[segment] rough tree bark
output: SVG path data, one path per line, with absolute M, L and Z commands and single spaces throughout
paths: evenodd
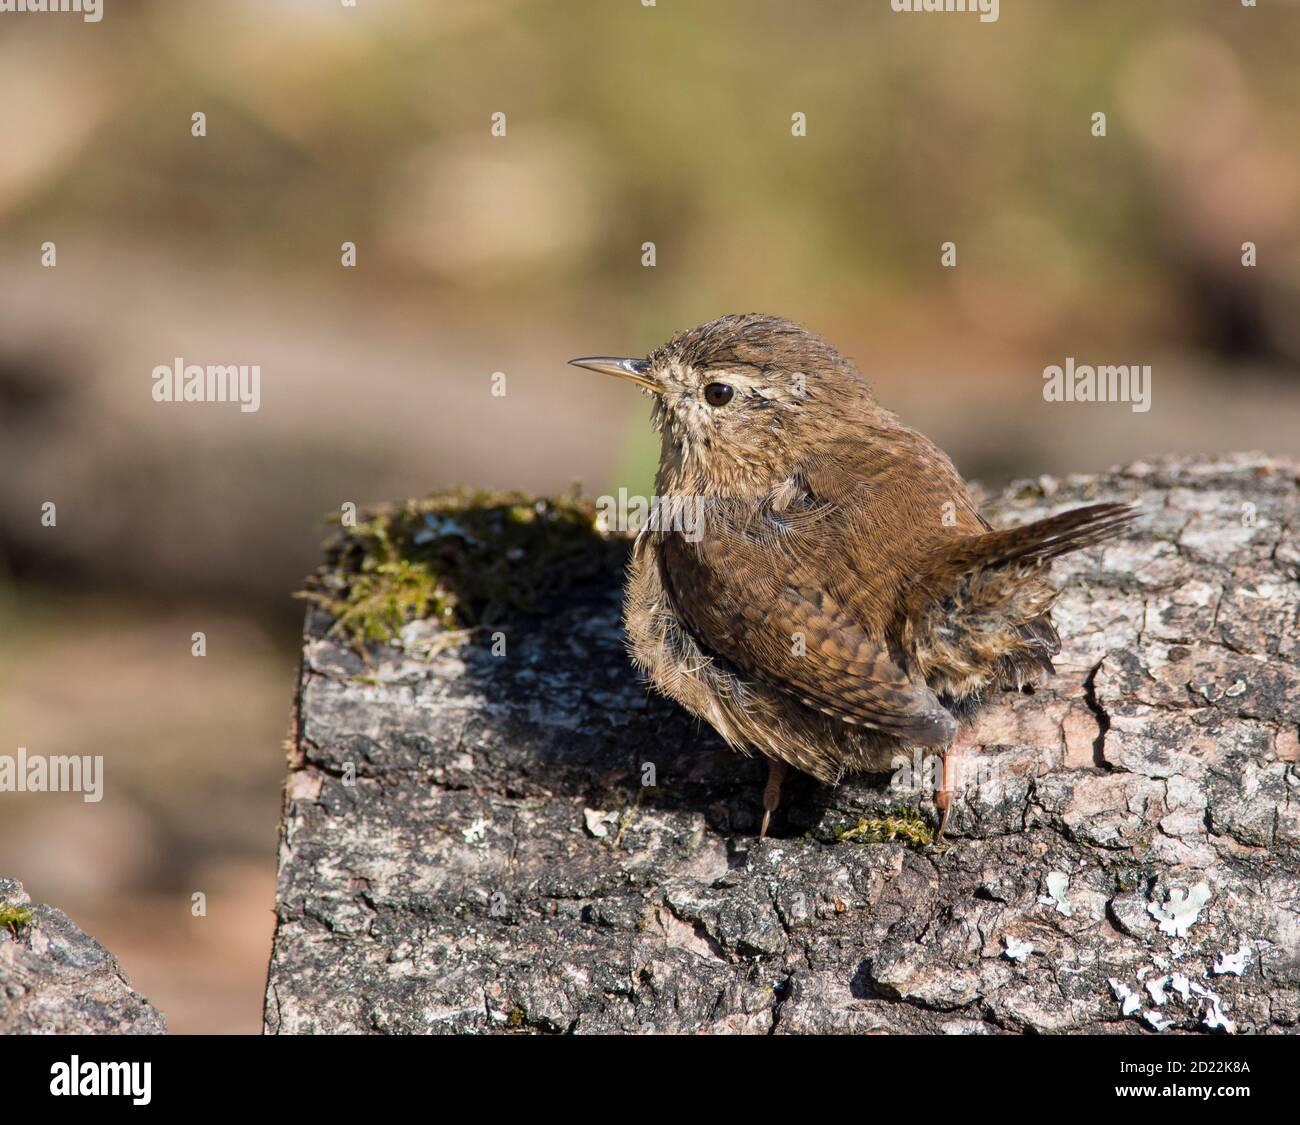
M 163 1015 L 132 988 L 114 956 L 57 909 L 32 902 L 17 880 L 0 878 L 0 1034 L 160 1034 L 166 1031 Z
M 280 847 L 277 928 L 267 990 L 267 1031 L 488 1032 L 989 1032 L 1294 1031 L 1300 1014 L 1300 529 L 1297 525 L 1297 464 L 1259 455 L 1140 463 L 1107 475 L 1021 483 L 984 507 L 996 526 L 1030 520 L 1084 501 L 1134 500 L 1145 512 L 1135 535 L 1057 565 L 1064 591 L 1054 615 L 1065 640 L 1055 679 L 1032 694 L 1004 694 L 978 723 L 982 769 L 955 809 L 946 851 L 908 840 L 918 812 L 933 817 L 929 793 L 870 776 L 832 790 L 805 780 L 790 785 L 775 839 L 754 840 L 763 766 L 728 753 L 714 735 L 639 685 L 621 647 L 618 572 L 585 582 L 538 616 L 509 628 L 507 656 L 494 657 L 485 637 L 438 652 L 427 621 L 407 628 L 404 647 L 376 646 L 368 661 L 326 634 L 331 619 L 316 607 L 308 615 Z

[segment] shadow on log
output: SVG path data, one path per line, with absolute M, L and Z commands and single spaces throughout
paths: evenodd
M 1087 501 L 1133 500 L 1144 512 L 1134 535 L 1056 564 L 1063 593 L 1054 614 L 1064 642 L 1055 678 L 1031 694 L 1005 693 L 975 728 L 984 753 L 951 816 L 952 847 L 933 849 L 929 762 L 902 759 L 894 776 L 857 778 L 833 791 L 807 779 L 791 784 L 772 839 L 754 839 L 764 766 L 727 752 L 715 735 L 640 686 L 621 646 L 619 566 L 605 565 L 516 618 L 457 633 L 426 619 L 401 627 L 400 644 L 360 647 L 330 633 L 350 578 L 323 569 L 307 623 L 280 845 L 277 927 L 264 1013 L 268 1032 L 1282 1032 L 1300 1018 L 1300 541 L 1297 464 L 1255 455 L 1139 463 L 1111 474 L 1018 484 L 982 508 L 997 527 L 1032 520 Z M 435 536 L 468 532 L 423 514 Z

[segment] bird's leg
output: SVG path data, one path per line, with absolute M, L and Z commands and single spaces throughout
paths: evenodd
M 767 832 L 772 814 L 780 804 L 781 790 L 783 781 L 789 769 L 784 761 L 769 759 L 769 771 L 763 794 L 763 803 L 764 811 L 760 828 L 759 839 L 764 838 Z
M 950 747 L 944 756 L 942 782 L 935 796 L 935 804 L 942 814 L 937 834 L 935 838 L 935 844 L 940 843 L 943 838 L 949 814 L 954 789 L 950 772 L 950 764 L 952 760 L 954 747 Z
M 935 798 L 935 806 L 941 813 L 941 820 L 935 840 L 936 845 L 942 841 L 961 769 L 960 759 L 965 751 L 970 748 L 969 736 L 963 731 L 955 738 L 943 755 L 942 779 Z

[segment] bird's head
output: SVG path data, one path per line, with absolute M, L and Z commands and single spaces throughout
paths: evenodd
M 575 365 L 630 380 L 652 394 L 654 424 L 663 436 L 659 484 L 710 492 L 756 493 L 769 491 L 796 471 L 803 460 L 842 436 L 867 412 L 875 409 L 868 386 L 855 367 L 824 340 L 787 319 L 755 314 L 729 315 L 678 334 L 644 358 L 588 357 L 569 361 Z

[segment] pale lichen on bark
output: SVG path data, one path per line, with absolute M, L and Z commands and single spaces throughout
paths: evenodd
M 267 1031 L 897 1031 L 1287 1031 L 1300 1021 L 1300 541 L 1296 463 L 1253 454 L 1142 463 L 1107 475 L 1021 483 L 985 504 L 995 525 L 1029 520 L 1084 501 L 1133 500 L 1144 512 L 1134 535 L 1057 564 L 1063 592 L 1054 614 L 1064 641 L 1056 678 L 1035 691 L 996 698 L 977 724 L 981 769 L 953 813 L 954 846 L 942 851 L 845 829 L 901 809 L 931 815 L 926 792 L 890 790 L 888 777 L 861 778 L 832 791 L 809 781 L 790 785 L 778 839 L 753 840 L 762 766 L 726 752 L 714 735 L 639 685 L 621 647 L 618 567 L 588 576 L 537 613 L 507 624 L 504 656 L 481 634 L 442 649 L 436 625 L 417 621 L 403 630 L 404 645 L 373 647 L 367 660 L 328 633 L 330 617 L 314 607 L 308 618 L 281 838 L 277 931 L 267 990 Z

